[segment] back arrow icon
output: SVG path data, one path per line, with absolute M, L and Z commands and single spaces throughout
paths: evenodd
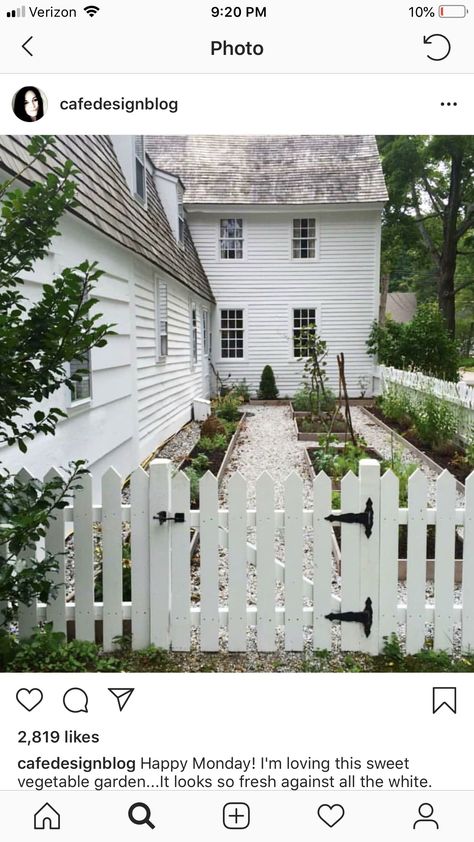
M 22 44 L 22 48 L 31 56 L 33 56 L 33 55 L 27 47 L 26 45 L 32 40 L 33 36 L 31 36 Z
M 445 54 L 438 57 L 434 57 L 428 54 L 427 53 L 427 58 L 434 61 L 440 61 L 446 59 L 450 53 L 451 49 L 451 44 L 448 38 L 442 34 L 439 33 L 428 36 L 424 36 L 423 41 L 424 44 L 431 44 L 433 38 L 443 38 L 447 45 L 447 51 Z

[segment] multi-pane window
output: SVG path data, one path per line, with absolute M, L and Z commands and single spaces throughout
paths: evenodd
M 198 360 L 198 333 L 197 312 L 196 305 L 192 303 L 192 355 L 193 363 L 196 364 Z
M 90 352 L 89 352 L 81 359 L 76 359 L 70 362 L 70 375 L 79 374 L 80 379 L 74 381 L 71 387 L 71 399 L 72 403 L 77 402 L 91 398 L 91 371 Z
M 203 309 L 202 316 L 202 333 L 203 351 L 205 356 L 209 356 L 210 352 L 209 341 L 209 314 L 207 310 Z
M 162 281 L 156 282 L 157 304 L 157 337 L 158 357 L 162 358 L 168 356 L 168 305 L 167 284 Z
M 292 257 L 296 259 L 316 258 L 316 220 L 312 218 L 293 219 Z
M 244 334 L 243 309 L 225 309 L 221 311 L 221 324 L 220 328 L 221 340 L 221 359 L 243 358 L 244 354 Z
M 229 219 L 221 219 L 220 224 L 220 255 L 221 259 L 243 259 L 243 219 L 231 218 Z
M 145 201 L 146 195 L 146 176 L 145 153 L 145 144 L 143 136 L 137 136 L 135 139 L 135 190 L 138 197 Z
M 316 308 L 295 308 L 293 311 L 293 357 L 304 357 L 308 355 L 308 340 L 312 333 L 313 337 L 316 332 Z

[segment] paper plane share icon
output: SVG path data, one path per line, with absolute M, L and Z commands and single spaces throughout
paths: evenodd
M 116 698 L 120 711 L 122 711 L 128 702 L 131 696 L 134 691 L 134 688 L 108 688 L 112 695 Z

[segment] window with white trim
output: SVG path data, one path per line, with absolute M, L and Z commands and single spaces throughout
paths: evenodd
M 299 358 L 304 357 L 308 355 L 307 341 L 308 333 L 316 335 L 316 308 L 293 308 L 293 326 L 292 330 L 293 344 L 293 356 Z
M 157 337 L 157 356 L 161 359 L 165 358 L 168 354 L 168 293 L 167 284 L 162 281 L 156 281 L 155 287 L 156 293 L 156 315 Z
M 209 332 L 209 312 L 205 309 L 203 309 L 202 314 L 202 334 L 203 350 L 204 356 L 208 357 L 210 353 Z
M 314 259 L 316 256 L 316 220 L 312 218 L 293 219 L 292 257 L 295 259 Z
M 83 358 L 72 360 L 69 365 L 70 369 L 70 376 L 77 375 L 78 379 L 73 381 L 71 388 L 71 403 L 75 403 L 91 399 L 91 376 L 92 378 L 90 350 Z
M 197 310 L 196 306 L 193 302 L 192 307 L 192 321 L 191 325 L 192 329 L 192 356 L 193 364 L 196 364 L 198 360 L 198 333 Z
M 145 148 L 145 141 L 143 136 L 135 136 L 135 193 L 144 203 L 146 199 L 146 171 Z
M 243 220 L 236 218 L 220 219 L 220 259 L 243 259 Z
M 242 309 L 222 309 L 220 315 L 220 330 L 221 358 L 225 359 L 244 358 L 244 322 Z

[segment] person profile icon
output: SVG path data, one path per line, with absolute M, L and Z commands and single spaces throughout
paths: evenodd
M 42 119 L 47 109 L 47 103 L 45 95 L 35 86 L 25 86 L 16 93 L 13 99 L 12 107 L 16 117 L 24 122 L 35 122 Z
M 417 825 L 424 824 L 430 824 L 435 825 L 436 829 L 439 829 L 439 825 L 437 821 L 432 817 L 434 810 L 433 806 L 428 803 L 422 803 L 418 809 L 419 814 L 421 818 L 417 819 L 413 826 L 413 830 L 417 829 Z

